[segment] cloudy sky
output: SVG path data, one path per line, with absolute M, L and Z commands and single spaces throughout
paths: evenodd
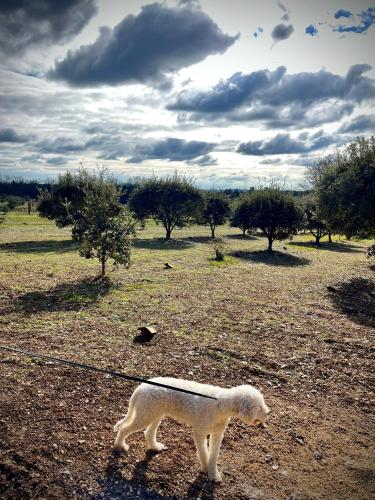
M 176 170 L 195 178 L 199 186 L 211 188 L 236 187 L 245 188 L 282 177 L 291 186 L 299 186 L 306 165 L 344 145 L 361 135 L 368 136 L 375 133 L 374 105 L 375 101 L 375 8 L 373 2 L 358 0 L 169 0 L 159 3 L 148 3 L 144 0 L 3 0 L 0 5 L 0 176 L 50 179 L 67 170 L 75 170 L 81 163 L 87 168 L 104 165 L 121 181 L 154 174 L 167 176 Z

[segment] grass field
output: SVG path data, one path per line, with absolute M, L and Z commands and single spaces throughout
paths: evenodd
M 131 450 L 125 455 L 114 455 L 112 425 L 125 413 L 128 399 L 136 385 L 89 372 L 0 352 L 0 497 L 5 498 L 275 498 L 373 498 L 375 493 L 374 450 L 374 385 L 375 269 L 364 256 L 369 241 L 340 241 L 315 247 L 312 236 L 298 235 L 292 241 L 276 242 L 274 256 L 265 252 L 266 238 L 241 236 L 239 230 L 223 226 L 216 232 L 227 240 L 229 255 L 223 263 L 214 262 L 208 227 L 197 226 L 174 231 L 170 242 L 163 241 L 164 229 L 150 223 L 134 242 L 131 269 L 110 270 L 106 279 L 98 281 L 99 263 L 80 258 L 68 230 L 60 230 L 51 222 L 20 211 L 9 214 L 6 223 L 0 227 L 0 343 L 143 376 L 174 376 L 224 386 L 251 383 L 260 388 L 273 411 L 268 429 L 251 428 L 233 420 L 225 435 L 219 462 L 224 481 L 219 485 L 210 484 L 200 473 L 190 429 L 166 418 L 159 431 L 169 450 L 158 454 L 145 453 L 143 434 L 130 437 Z M 150 344 L 133 343 L 139 325 L 153 325 L 159 333 Z M 174 269 L 163 269 L 167 261 Z

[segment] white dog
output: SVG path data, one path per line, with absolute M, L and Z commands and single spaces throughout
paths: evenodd
M 160 383 L 212 396 L 218 399 L 209 399 L 151 385 L 142 384 L 136 389 L 131 397 L 127 415 L 114 426 L 114 431 L 118 432 L 115 442 L 115 448 L 127 451 L 129 447 L 124 440 L 131 434 L 146 428 L 144 433 L 149 449 L 160 451 L 166 447 L 156 440 L 156 433 L 163 416 L 168 416 L 184 422 L 193 427 L 193 435 L 202 471 L 207 473 L 210 480 L 221 482 L 221 476 L 217 467 L 217 461 L 224 432 L 228 424 L 230 417 L 238 417 L 247 424 L 256 425 L 265 422 L 270 411 L 266 404 L 260 391 L 249 385 L 244 385 L 227 389 L 180 379 L 159 377 L 150 380 Z M 206 441 L 210 434 L 209 449 Z

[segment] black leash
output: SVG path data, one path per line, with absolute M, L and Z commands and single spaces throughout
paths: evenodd
M 0 344 L 0 349 L 25 355 L 34 358 L 46 359 L 71 366 L 106 374 L 116 377 L 124 379 L 148 384 L 172 390 L 193 395 L 216 400 L 217 398 L 210 396 L 198 393 L 177 387 L 167 385 L 138 377 L 126 375 L 122 373 L 100 368 L 54 357 L 30 352 L 10 347 L 2 346 Z

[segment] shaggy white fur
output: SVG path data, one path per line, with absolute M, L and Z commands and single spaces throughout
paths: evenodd
M 244 385 L 227 389 L 180 379 L 159 377 L 150 380 L 157 382 L 216 397 L 215 400 L 187 394 L 146 384 L 142 384 L 136 389 L 131 397 L 127 415 L 114 426 L 114 431 L 118 433 L 115 442 L 115 448 L 127 451 L 129 447 L 124 441 L 129 435 L 146 428 L 144 433 L 149 449 L 160 451 L 167 447 L 156 441 L 156 434 L 163 416 L 169 416 L 190 425 L 193 429 L 193 435 L 202 471 L 207 472 L 210 480 L 221 481 L 221 476 L 218 470 L 217 461 L 224 433 L 228 424 L 230 417 L 237 417 L 246 423 L 252 425 L 265 422 L 270 411 L 266 404 L 260 391 L 249 385 Z M 207 435 L 211 435 L 208 448 Z

